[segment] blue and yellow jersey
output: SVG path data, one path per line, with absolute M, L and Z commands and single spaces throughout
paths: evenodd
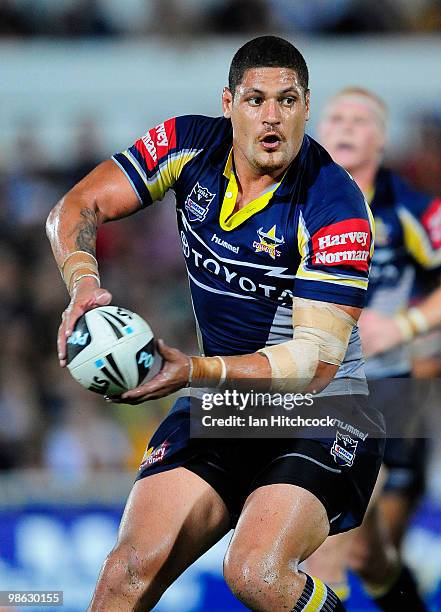
M 441 269 L 441 198 L 434 198 L 413 189 L 394 173 L 382 167 L 377 174 L 370 208 L 375 218 L 376 230 L 375 253 L 372 264 L 367 300 L 367 306 L 387 315 L 391 316 L 408 307 L 416 272 L 418 266 L 438 273 Z M 410 372 L 410 362 L 407 347 L 399 347 L 387 353 L 368 360 L 366 367 L 367 375 L 373 377 L 381 377 L 398 375 Z
M 365 304 L 370 263 L 373 252 L 373 224 L 368 206 L 355 183 L 345 171 L 333 162 L 325 150 L 306 134 L 301 150 L 280 181 L 240 210 L 234 211 L 238 189 L 232 153 L 232 128 L 229 119 L 198 116 L 184 116 L 171 119 L 150 130 L 131 147 L 113 158 L 127 176 L 144 207 L 163 197 L 168 188 L 175 192 L 179 231 L 188 274 L 201 352 L 206 355 L 238 355 L 254 352 L 266 345 L 276 344 L 292 338 L 292 296 L 360 307 Z M 357 327 L 354 330 L 346 358 L 337 376 L 364 380 Z

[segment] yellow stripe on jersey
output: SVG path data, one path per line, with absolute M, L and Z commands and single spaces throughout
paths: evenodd
M 375 196 L 375 186 L 370 186 L 370 188 L 369 186 L 364 194 L 366 200 L 370 207 Z
M 297 232 L 298 248 L 302 261 L 306 259 L 308 255 L 308 244 L 310 237 L 305 224 L 302 213 L 300 212 Z
M 441 249 L 435 250 L 432 248 L 429 237 L 419 222 L 407 209 L 400 207 L 398 210 L 398 215 L 402 225 L 404 234 L 404 240 L 406 248 L 412 255 L 416 261 L 424 267 L 429 269 L 441 265 Z
M 303 609 L 303 612 L 316 612 L 321 610 L 327 596 L 327 589 L 323 582 L 316 577 L 311 576 L 314 583 L 314 589 L 311 598 Z
M 230 177 L 231 173 L 233 169 L 233 150 L 231 147 L 225 166 L 223 173 L 223 174 L 228 180 Z
M 369 201 L 365 200 L 366 209 L 367 211 L 370 228 L 372 237 L 370 248 L 370 259 L 372 260 L 373 254 L 374 256 L 375 240 L 375 219 L 371 210 L 370 205 L 374 196 L 374 192 L 373 191 L 371 199 Z
M 375 186 L 370 186 L 363 195 L 364 195 L 365 203 L 368 216 L 369 223 L 371 231 L 372 237 L 370 249 L 370 259 L 372 259 L 374 253 L 375 235 L 375 219 L 371 210 L 371 205 L 375 196 L 375 190 L 376 192 Z
M 125 149 L 122 153 L 127 159 L 136 171 L 141 179 L 147 187 L 146 173 L 145 175 L 145 173 L 139 165 L 137 161 L 133 157 L 129 151 Z
M 186 149 L 172 154 L 168 157 L 164 158 L 157 168 L 153 178 L 148 178 L 146 174 L 128 150 L 122 153 L 129 161 L 136 171 L 147 188 L 153 201 L 162 199 L 167 191 L 176 181 L 179 177 L 185 165 L 201 152 L 201 149 Z
M 165 165 L 161 164 L 155 181 L 148 181 L 147 186 L 153 201 L 163 198 L 166 192 L 176 181 L 179 177 L 184 166 L 196 156 L 199 151 L 197 150 L 192 150 L 188 151 L 183 151 L 166 159 Z
M 220 212 L 219 224 L 226 231 L 230 231 L 236 228 L 254 214 L 261 211 L 267 206 L 273 195 L 281 183 L 283 179 L 277 183 L 267 191 L 255 199 L 239 210 L 233 213 L 236 204 L 238 192 L 238 186 L 236 177 L 233 170 L 233 163 L 232 150 L 231 148 L 223 173 L 225 177 L 229 179 L 228 185 L 224 196 Z
M 296 278 L 306 280 L 324 282 L 336 284 L 342 286 L 359 288 L 360 289 L 367 290 L 368 283 L 368 279 L 357 279 L 353 277 L 348 277 L 344 275 L 340 275 L 309 270 L 301 266 L 296 273 Z

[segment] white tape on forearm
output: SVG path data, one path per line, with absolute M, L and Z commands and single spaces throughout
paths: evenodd
M 272 390 L 289 390 L 297 392 L 303 392 L 315 376 L 319 362 L 340 366 L 343 361 L 355 321 L 349 314 L 334 304 L 299 298 L 293 298 L 293 340 L 262 349 L 258 352 L 266 355 L 270 363 L 273 383 Z
M 403 342 L 409 342 L 413 338 L 415 334 L 410 319 L 404 314 L 400 313 L 393 318 L 398 327 L 401 333 Z
M 287 391 L 295 393 L 305 391 L 315 374 L 318 365 L 319 357 L 319 349 L 316 343 L 298 338 L 293 340 L 259 350 L 259 353 L 264 354 L 267 358 L 270 364 L 272 381 L 271 388 L 272 391 L 282 392 Z
M 87 258 L 93 259 L 92 260 L 97 267 L 98 263 L 95 257 L 90 253 L 86 251 L 81 250 L 77 250 L 70 253 L 65 257 L 60 267 L 61 273 L 63 276 L 64 268 L 71 257 L 81 254 L 86 256 L 86 260 L 87 262 Z
M 424 333 L 428 331 L 430 327 L 426 317 L 418 307 L 412 307 L 407 311 L 407 315 L 415 331 L 420 334 Z
M 99 287 L 100 287 L 100 278 L 98 274 L 94 273 L 85 273 L 87 274 L 82 274 L 72 280 L 71 285 L 71 291 L 75 288 L 76 284 L 82 279 L 88 277 L 95 278 L 97 282 Z

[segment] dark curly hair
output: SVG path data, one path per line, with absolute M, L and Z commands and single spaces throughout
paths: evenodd
M 251 40 L 244 45 L 237 51 L 232 60 L 229 72 L 229 88 L 233 95 L 237 86 L 242 82 L 245 71 L 249 69 L 263 67 L 276 67 L 289 68 L 295 71 L 299 79 L 299 83 L 305 92 L 308 88 L 309 75 L 305 59 L 297 48 L 285 39 L 274 36 L 261 36 Z

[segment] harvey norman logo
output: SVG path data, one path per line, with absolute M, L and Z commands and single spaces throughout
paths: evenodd
M 312 263 L 316 265 L 331 265 L 348 264 L 360 270 L 367 271 L 370 251 L 370 230 L 368 221 L 363 219 L 348 219 L 322 228 L 312 236 L 312 245 L 313 249 L 312 258 Z
M 140 151 L 145 159 L 148 169 L 150 170 L 154 169 L 159 159 L 161 159 L 168 151 L 176 146 L 175 119 L 170 119 L 149 130 L 136 144 L 137 147 Z

